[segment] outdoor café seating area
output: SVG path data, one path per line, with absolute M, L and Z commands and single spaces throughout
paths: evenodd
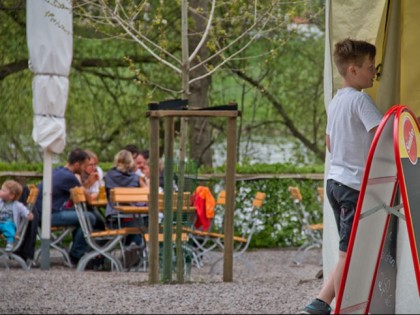
M 72 198 L 85 239 L 90 249 L 80 260 L 77 264 L 73 264 L 69 256 L 69 250 L 72 243 L 72 236 L 75 226 L 52 226 L 49 251 L 50 267 L 60 266 L 64 268 L 74 269 L 78 271 L 141 272 L 147 273 L 149 270 L 150 236 L 147 224 L 149 211 L 149 200 L 150 192 L 149 188 L 117 187 L 112 189 L 109 200 L 102 194 L 95 200 L 87 201 L 81 187 L 76 187 L 70 190 Z M 172 230 L 170 234 L 171 262 L 171 272 L 175 275 L 179 266 L 177 256 L 181 255 L 184 279 L 189 279 L 192 268 L 205 270 L 210 267 L 209 273 L 214 274 L 217 266 L 222 266 L 225 238 L 225 234 L 213 224 L 214 214 L 209 210 L 218 211 L 223 215 L 225 210 L 226 193 L 223 189 L 214 199 L 208 187 L 199 185 L 193 194 L 187 191 L 183 193 L 180 219 L 181 237 L 177 235 L 177 215 L 178 193 L 174 192 L 170 201 L 172 205 L 173 217 L 171 222 Z M 19 255 L 13 252 L 9 253 L 1 250 L 0 260 L 6 269 L 21 269 L 28 270 L 41 268 L 42 257 L 40 242 L 41 230 L 38 226 L 37 238 L 34 259 L 23 260 Z M 105 209 L 109 201 L 118 212 L 116 227 L 112 229 L 106 227 L 102 230 L 94 230 L 86 218 L 85 212 L 96 211 L 105 219 Z M 254 270 L 254 266 L 245 259 L 243 254 L 249 246 L 254 230 L 250 230 L 246 234 L 232 236 L 235 243 L 234 257 L 239 259 L 250 270 Z M 159 223 L 159 267 L 162 274 L 165 252 L 165 240 L 164 222 L 163 217 Z M 196 201 L 195 194 L 205 191 L 207 198 L 213 198 L 212 209 L 203 208 Z M 127 236 L 138 233 L 142 238 L 142 246 L 125 245 L 124 240 Z M 29 185 L 30 192 L 27 205 L 32 210 L 39 191 L 35 185 Z M 135 227 L 122 227 L 117 223 L 128 216 L 132 217 L 137 223 Z M 253 202 L 254 210 L 258 210 L 264 202 L 265 194 L 258 192 Z M 161 192 L 158 196 L 158 208 L 162 216 L 165 210 L 165 196 Z M 28 229 L 28 220 L 22 223 L 19 239 L 23 240 Z M 201 205 L 205 205 L 206 200 L 202 198 Z M 14 250 L 19 250 L 20 242 Z M 180 247 L 181 251 L 177 250 L 177 243 Z M 250 226 L 256 224 L 250 221 Z M 203 230 L 203 223 L 207 227 Z

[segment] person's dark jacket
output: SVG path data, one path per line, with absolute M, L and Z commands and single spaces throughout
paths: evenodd
M 107 172 L 104 178 L 107 197 L 108 200 L 110 200 L 110 189 L 117 187 L 140 187 L 140 180 L 139 176 L 132 172 L 125 173 L 120 171 L 114 167 Z M 106 216 L 118 213 L 113 209 L 109 202 L 106 209 Z

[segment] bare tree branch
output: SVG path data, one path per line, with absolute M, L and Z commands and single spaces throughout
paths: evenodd
M 251 40 L 247 42 L 244 46 L 239 49 L 234 53 L 228 57 L 222 59 L 224 60 L 211 70 L 205 74 L 201 76 L 199 76 L 189 81 L 189 84 L 202 79 L 211 75 L 221 67 L 228 62 L 237 55 L 239 54 L 247 48 L 255 39 L 258 35 L 259 34 L 255 34 L 251 39 Z M 223 49 L 216 54 L 219 56 Z M 230 45 L 226 46 L 227 47 Z
M 255 80 L 247 75 L 242 71 L 237 69 L 231 69 L 232 72 L 250 84 L 255 87 L 260 91 L 263 91 L 262 95 L 269 100 L 279 113 L 284 121 L 282 122 L 289 130 L 293 136 L 297 138 L 317 156 L 323 160 L 325 156 L 325 152 L 319 148 L 316 144 L 308 140 L 308 139 L 304 134 L 300 132 L 284 108 L 284 106 L 269 92 L 261 85 L 260 81 Z
M 178 73 L 182 73 L 181 69 L 175 66 L 155 53 L 152 48 L 147 45 L 148 44 L 164 53 L 166 55 L 174 60 L 179 64 L 182 64 L 181 60 L 169 52 L 159 45 L 152 41 L 134 28 L 132 24 L 129 23 L 118 15 L 115 9 L 113 13 L 111 10 L 107 10 L 113 20 L 117 22 L 126 32 L 133 40 L 139 44 L 144 48 L 154 57 L 160 62 L 168 66 Z M 107 4 L 103 1 L 101 1 L 103 8 L 107 8 Z
M 193 52 L 188 59 L 188 61 L 190 64 L 204 44 L 207 39 L 209 32 L 211 28 L 211 21 L 213 20 L 215 5 L 215 0 L 212 0 L 212 7 L 208 18 L 208 22 L 206 26 L 206 28 L 200 41 Z
M 4 65 L 0 66 L 0 81 L 4 79 L 8 76 L 21 71 L 28 69 L 28 59 L 25 59 L 17 61 Z
M 210 61 L 216 57 L 219 56 L 225 51 L 234 45 L 242 39 L 261 23 L 269 12 L 268 10 L 264 15 L 260 16 L 262 17 L 256 21 L 246 30 L 231 42 L 227 45 L 219 50 L 215 53 L 206 59 L 196 65 L 190 69 L 192 71 L 201 66 L 208 63 Z M 258 35 L 258 33 L 256 33 L 246 45 L 248 47 L 250 43 L 252 43 Z M 268 21 L 269 20 L 264 21 L 262 29 L 264 28 Z M 231 57 L 227 58 L 224 58 L 229 61 Z M 234 54 L 237 55 L 237 53 Z M 272 9 L 271 7 L 270 10 Z
M 113 68 L 122 67 L 128 67 L 128 62 L 120 58 L 103 58 L 105 59 L 97 58 L 79 58 L 75 57 L 77 58 L 73 58 L 72 67 L 80 71 L 86 71 L 83 69 L 90 68 L 98 68 L 109 67 Z M 0 65 L 0 81 L 4 79 L 8 76 L 28 69 L 28 59 L 25 58 L 5 65 Z M 137 63 L 150 63 L 154 61 L 154 59 L 148 57 L 128 56 L 129 59 Z M 132 75 L 130 78 L 133 79 Z M 122 77 L 117 77 L 122 79 Z

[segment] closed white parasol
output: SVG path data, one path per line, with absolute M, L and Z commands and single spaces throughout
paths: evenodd
M 27 0 L 27 38 L 29 53 L 29 69 L 34 72 L 33 87 L 33 102 L 34 116 L 33 139 L 44 149 L 43 189 L 42 220 L 41 245 L 42 252 L 41 257 L 41 269 L 49 269 L 50 263 L 50 254 L 49 250 L 51 217 L 51 195 L 52 153 L 59 154 L 63 152 L 66 142 L 66 135 L 65 114 L 69 88 L 69 75 L 72 58 L 72 0 Z

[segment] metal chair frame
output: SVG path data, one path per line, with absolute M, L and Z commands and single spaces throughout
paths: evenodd
M 113 252 L 118 246 L 123 252 L 123 245 L 122 241 L 124 237 L 130 234 L 134 234 L 141 233 L 141 229 L 131 228 L 107 229 L 100 231 L 94 231 L 90 223 L 85 214 L 88 210 L 83 188 L 81 187 L 76 187 L 71 189 L 71 193 L 77 215 L 86 241 L 92 250 L 84 254 L 79 261 L 77 267 L 77 271 L 83 271 L 90 260 L 100 255 L 110 260 L 112 268 L 111 270 L 119 271 L 124 271 L 123 265 Z
M 255 195 L 252 202 L 252 208 L 250 218 L 250 220 L 247 224 L 248 228 L 242 230 L 242 235 L 239 237 L 234 235 L 234 243 L 235 245 L 233 255 L 234 258 L 237 258 L 243 262 L 245 266 L 252 271 L 255 271 L 255 269 L 251 263 L 242 256 L 244 252 L 246 252 L 249 246 L 256 228 L 259 221 L 258 216 L 259 210 L 261 209 L 266 197 L 266 193 L 258 191 Z M 210 269 L 210 273 L 213 273 L 217 264 L 225 258 L 222 256 L 212 263 L 212 265 Z M 225 247 L 221 241 L 224 237 L 216 242 L 223 251 Z
M 190 236 L 195 246 L 196 267 L 203 267 L 203 261 L 204 257 L 218 249 L 219 250 L 224 251 L 224 240 L 225 236 L 223 232 L 223 221 L 220 231 L 212 232 L 197 230 L 192 228 L 184 229 Z M 241 260 L 250 270 L 254 269 L 251 263 L 250 263 L 241 256 L 248 248 L 258 223 L 258 213 L 265 199 L 266 194 L 262 192 L 257 192 L 253 200 L 251 213 L 249 223 L 247 221 L 248 229 L 242 229 L 242 236 L 233 236 L 234 246 L 234 250 L 233 257 Z M 217 214 L 224 216 L 224 208 L 226 201 L 226 194 L 224 190 L 219 193 L 216 203 L 216 211 L 221 213 Z M 223 260 L 223 256 L 213 262 L 210 269 L 210 273 L 213 273 L 217 263 Z
M 293 201 L 293 205 L 296 211 L 298 219 L 301 224 L 302 228 L 302 232 L 305 236 L 307 240 L 299 247 L 294 257 L 293 262 L 298 265 L 304 264 L 305 255 L 308 251 L 314 248 L 322 248 L 322 237 L 323 223 L 312 224 L 310 217 L 310 213 L 306 209 L 303 203 L 303 199 L 299 188 L 295 186 L 289 186 L 288 190 Z

